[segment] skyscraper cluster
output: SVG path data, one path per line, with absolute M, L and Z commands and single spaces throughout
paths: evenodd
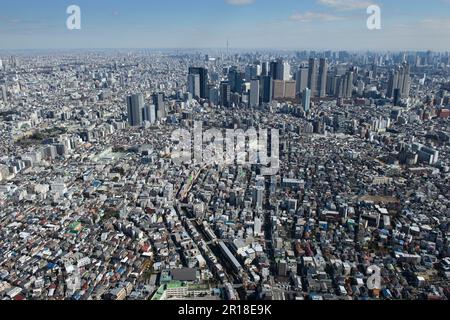
M 155 123 L 157 116 L 156 104 L 146 104 L 144 98 L 143 94 L 139 93 L 140 94 L 134 94 L 127 97 L 127 108 L 128 122 L 130 126 L 134 127 L 142 125 L 145 120 L 151 123 Z M 152 101 L 155 102 L 155 99 Z
M 389 81 L 388 86 L 387 95 L 390 99 L 394 97 L 397 89 L 397 95 L 403 98 L 407 97 L 409 95 L 411 83 L 410 71 L 410 67 L 408 63 L 404 62 L 403 64 L 391 72 Z

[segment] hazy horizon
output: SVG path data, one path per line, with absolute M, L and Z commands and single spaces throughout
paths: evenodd
M 39 2 L 22 0 L 3 4 L 0 16 L 0 27 L 1 49 L 9 50 L 40 49 L 98 49 L 111 48 L 136 49 L 149 48 L 160 49 L 225 48 L 228 40 L 231 48 L 258 50 L 275 48 L 288 50 L 407 51 L 450 51 L 450 17 L 444 13 L 450 12 L 450 0 L 432 0 L 428 1 L 414 0 L 310 0 L 304 1 L 286 0 L 197 0 L 193 2 L 177 0 L 161 1 L 149 1 L 137 0 L 131 1 L 109 0 L 89 1 L 85 0 L 67 1 L 44 0 Z M 381 30 L 371 30 L 367 29 L 367 6 L 375 4 L 381 8 Z M 78 5 L 81 10 L 81 30 L 67 30 L 66 22 L 69 15 L 66 11 L 69 5 Z

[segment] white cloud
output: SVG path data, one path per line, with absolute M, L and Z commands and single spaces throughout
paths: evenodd
M 334 8 L 338 10 L 345 11 L 363 9 L 367 9 L 370 5 L 374 4 L 373 2 L 365 0 L 318 0 L 318 3 L 325 6 Z
M 255 2 L 255 0 L 225 0 L 226 3 L 235 6 L 242 6 L 251 4 Z
M 290 16 L 290 20 L 302 22 L 318 21 L 316 20 L 323 21 L 334 21 L 343 19 L 343 17 L 336 16 L 331 14 L 315 12 L 313 12 L 297 13 L 299 12 L 295 13 Z

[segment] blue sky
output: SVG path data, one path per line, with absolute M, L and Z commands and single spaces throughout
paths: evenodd
M 15 0 L 2 2 L 0 13 L 0 49 L 96 48 L 223 48 L 228 38 L 232 48 L 324 49 L 338 49 L 361 50 L 371 49 L 388 50 L 439 50 L 450 51 L 450 0 L 168 0 L 38 0 Z M 381 6 L 382 29 L 370 31 L 366 26 L 367 15 L 366 9 L 371 3 Z M 81 8 L 81 30 L 67 30 L 66 25 L 67 16 L 66 8 L 73 3 Z

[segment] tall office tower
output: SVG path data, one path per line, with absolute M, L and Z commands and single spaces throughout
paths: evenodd
M 410 73 L 410 68 L 409 64 L 405 62 L 400 67 L 395 69 L 396 70 L 391 71 L 388 87 L 387 96 L 392 99 L 394 96 L 395 89 L 400 89 L 400 97 L 405 98 L 409 96 L 411 82 Z
M 308 68 L 302 67 L 300 67 L 296 74 L 296 92 L 297 94 L 301 94 L 308 85 Z
M 262 76 L 261 80 L 262 90 L 262 102 L 264 103 L 268 103 L 272 102 L 273 86 L 273 80 L 271 76 L 267 75 L 268 76 Z
M 273 80 L 277 80 L 277 76 L 278 70 L 277 71 L 278 65 L 276 61 L 272 61 L 271 63 L 270 61 L 270 69 L 269 74 Z
M 165 103 L 164 100 L 165 97 L 163 92 L 158 92 L 160 93 L 154 93 L 152 96 L 153 103 L 155 106 L 156 111 L 156 115 L 157 119 L 161 119 L 165 117 L 166 117 Z
M 409 64 L 405 62 L 402 67 L 403 75 L 403 81 L 401 89 L 401 96 L 404 98 L 410 97 L 409 96 L 411 84 L 410 70 L 410 66 Z
M 280 59 L 278 60 L 277 61 L 277 65 L 276 72 L 277 70 L 276 76 L 276 80 L 279 80 L 286 81 L 290 79 L 290 66 L 288 62 L 281 59 Z
M 346 83 L 346 91 L 345 98 L 350 98 L 352 97 L 353 89 L 354 74 L 353 71 L 348 71 L 346 75 L 347 80 Z
M 336 98 L 343 98 L 344 96 L 344 92 L 347 85 L 346 80 L 346 76 L 344 75 L 342 76 L 336 76 L 335 78 L 336 80 L 335 95 Z
M 225 81 L 220 83 L 220 97 L 221 105 L 224 107 L 230 107 L 231 105 L 231 90 L 229 82 Z
M 328 70 L 328 63 L 326 59 L 320 59 L 319 75 L 318 80 L 319 81 L 317 86 L 318 90 L 318 96 L 321 97 L 325 97 L 326 95 L 326 89 Z
M 247 65 L 245 69 L 245 77 L 246 81 L 250 81 L 258 76 L 258 71 L 257 66 L 253 65 Z
M 337 76 L 336 79 L 337 84 L 336 85 L 335 96 L 338 98 L 350 98 L 352 97 L 354 76 L 353 71 L 347 71 L 345 75 L 341 76 Z
M 147 121 L 153 124 L 156 122 L 156 108 L 154 104 L 150 105 L 146 104 L 144 107 L 143 112 L 144 110 L 143 116 L 143 120 L 146 121 Z
M 196 74 L 189 74 L 188 77 L 188 92 L 192 94 L 194 98 L 198 99 L 199 97 L 200 99 L 200 75 Z
M 286 99 L 295 99 L 296 97 L 296 81 L 292 80 L 286 80 L 288 81 L 284 81 L 285 87 L 284 94 Z
M 339 97 L 338 92 L 339 87 L 340 83 L 341 76 L 339 75 L 333 75 L 330 80 L 330 83 L 329 94 L 335 96 L 335 97 Z
M 318 89 L 317 87 L 319 72 L 319 67 L 317 59 L 311 58 L 309 61 L 309 65 L 308 84 L 308 88 L 310 88 L 311 92 L 311 96 L 316 97 L 318 93 Z
M 208 91 L 208 71 L 206 68 L 198 67 L 190 67 L 189 70 L 189 74 L 198 74 L 200 77 L 200 98 L 205 99 L 206 99 L 209 92 Z
M 256 78 L 257 79 L 252 79 L 250 89 L 250 96 L 249 105 L 251 108 L 256 107 L 258 107 L 260 103 L 260 80 Z
M 241 94 L 242 92 L 242 83 L 243 85 L 242 73 L 239 71 L 238 71 L 236 67 L 232 67 L 229 71 L 228 76 L 228 80 L 231 88 L 231 92 L 235 92 Z
M 326 89 L 327 95 L 331 95 L 330 96 L 334 95 L 334 89 L 335 81 L 335 77 L 333 72 L 329 71 L 327 76 L 327 80 Z
M 388 86 L 387 93 L 387 97 L 392 98 L 394 94 L 394 90 L 398 88 L 398 85 L 399 73 L 397 70 L 393 70 L 392 72 L 391 70 Z
M 209 91 L 209 100 L 212 104 L 216 106 L 219 105 L 219 89 L 216 87 L 211 87 Z
M 278 99 L 284 99 L 285 95 L 285 85 L 284 81 L 280 80 L 274 80 L 273 83 L 273 99 L 277 100 Z
M 133 94 L 135 95 L 128 96 L 127 99 L 127 104 L 128 122 L 130 126 L 141 126 L 143 122 L 143 114 L 144 102 L 144 98 L 143 94 Z
M 302 104 L 305 112 L 309 112 L 311 103 L 311 91 L 309 88 L 305 88 L 302 93 Z
M 268 76 L 269 74 L 269 62 L 265 61 L 266 62 L 262 62 L 262 69 L 261 76 Z
M 4 69 L 3 68 L 3 62 L 1 58 L 0 60 L 0 70 Z

